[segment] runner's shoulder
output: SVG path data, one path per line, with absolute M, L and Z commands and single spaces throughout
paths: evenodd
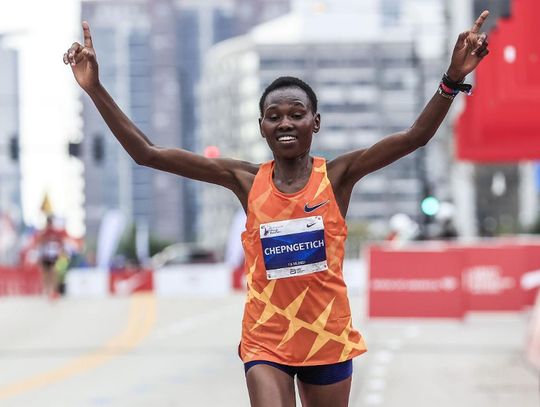
M 261 164 L 256 164 L 246 161 L 234 159 L 226 158 L 221 159 L 222 163 L 227 169 L 227 170 L 232 176 L 234 180 L 232 185 L 228 187 L 234 189 L 240 186 L 240 190 L 249 191 L 254 181 L 255 177 L 259 170 Z
M 236 177 L 250 176 L 254 177 L 259 170 L 261 164 L 257 164 L 246 161 L 228 158 L 224 158 L 223 162 L 227 167 L 230 171 L 234 173 Z
M 327 168 L 328 176 L 333 185 L 341 185 L 345 181 L 347 181 L 346 177 L 353 164 L 358 161 L 365 149 L 345 153 L 327 162 Z

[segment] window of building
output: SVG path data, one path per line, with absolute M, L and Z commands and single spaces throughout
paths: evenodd
M 380 0 L 381 13 L 383 18 L 383 24 L 388 26 L 391 25 L 396 25 L 399 21 L 400 16 L 401 14 L 402 0 Z

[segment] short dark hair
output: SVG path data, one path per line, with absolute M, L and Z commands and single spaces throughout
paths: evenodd
M 294 87 L 299 88 L 304 91 L 307 95 L 310 102 L 313 113 L 317 113 L 318 104 L 318 100 L 316 95 L 312 88 L 308 84 L 302 80 L 298 78 L 289 76 L 284 76 L 276 79 L 269 85 L 267 86 L 262 95 L 259 102 L 259 106 L 261 117 L 263 116 L 264 104 L 266 97 L 272 92 L 277 89 L 290 88 Z

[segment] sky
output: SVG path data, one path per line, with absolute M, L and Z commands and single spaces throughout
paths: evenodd
M 40 208 L 45 193 L 49 194 L 54 212 L 65 220 L 69 232 L 80 237 L 84 231 L 82 165 L 78 160 L 67 156 L 67 142 L 80 140 L 82 133 L 82 124 L 79 114 L 82 107 L 79 98 L 80 92 L 69 68 L 62 63 L 62 55 L 73 42 L 81 40 L 82 34 L 80 27 L 80 5 L 78 0 L 20 0 L 14 1 L 0 0 L 2 5 L 0 15 L 0 33 L 11 33 L 3 43 L 19 51 L 20 124 L 23 216 L 27 224 L 39 227 L 45 223 Z

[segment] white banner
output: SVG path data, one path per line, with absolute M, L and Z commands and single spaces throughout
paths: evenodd
M 109 210 L 103 218 L 101 223 L 97 241 L 96 264 L 97 267 L 103 269 L 109 269 L 111 261 L 116 251 L 125 227 L 125 216 L 120 210 L 117 209 L 113 210 Z

